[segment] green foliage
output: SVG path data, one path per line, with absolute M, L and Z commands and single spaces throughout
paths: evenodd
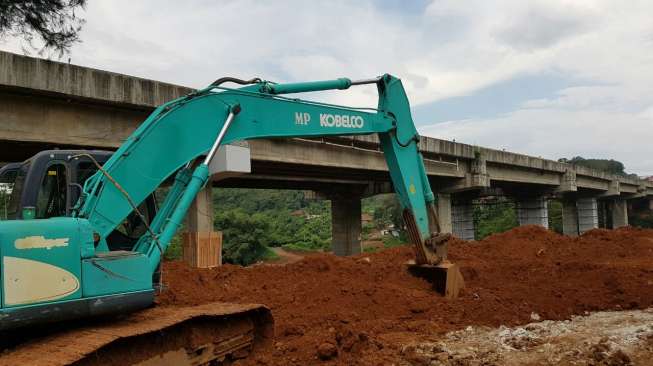
M 569 164 L 582 166 L 590 168 L 607 172 L 607 173 L 624 176 L 629 176 L 629 174 L 625 172 L 625 168 L 624 164 L 618 161 L 611 159 L 587 159 L 577 156 L 570 159 L 563 158 L 559 159 L 559 162 L 569 163 Z
M 303 191 L 254 189 L 215 189 L 213 196 L 216 229 L 223 231 L 223 257 L 226 262 L 242 264 L 249 264 L 262 259 L 271 252 L 268 247 L 280 247 L 292 251 L 325 251 L 330 249 L 331 241 L 331 214 L 329 201 L 306 200 Z M 373 216 L 373 223 L 364 225 L 363 236 L 375 229 L 385 228 L 393 223 L 398 229 L 402 227 L 401 209 L 395 194 L 387 194 L 364 199 L 362 203 L 362 211 Z
M 182 258 L 182 249 L 183 247 L 182 242 L 182 238 L 181 234 L 183 230 L 179 230 L 175 236 L 172 239 L 167 249 L 164 254 L 164 258 L 167 260 L 174 260 Z
M 288 233 L 294 246 L 310 250 L 327 250 L 330 248 L 331 240 L 331 219 L 330 215 L 322 215 L 305 221 L 305 222 L 296 233 Z
M 475 205 L 474 208 L 474 215 L 475 237 L 478 241 L 490 235 L 496 233 L 504 232 L 518 226 L 518 221 L 514 203 L 504 200 L 495 201 L 497 202 Z
M 403 227 L 402 208 L 395 194 L 382 194 L 362 200 L 362 211 L 372 215 L 374 224 L 378 229 L 386 228 L 392 225 L 399 229 Z
M 400 236 L 399 238 L 392 236 L 387 236 L 383 238 L 384 247 L 387 248 L 391 248 L 399 246 L 406 245 L 407 241 L 405 237 Z
M 260 214 L 255 214 L 251 215 L 242 210 L 235 209 L 222 213 L 218 213 L 215 217 L 215 225 L 223 234 L 223 258 L 225 262 L 234 264 L 247 265 L 254 263 L 264 257 L 268 252 L 270 226 L 268 221 L 264 215 Z
M 653 229 L 653 215 L 649 214 L 650 215 L 647 215 L 629 216 L 629 223 L 631 226 L 643 228 Z
M 262 256 L 261 259 L 264 261 L 270 262 L 271 261 L 277 261 L 281 259 L 281 258 L 275 251 L 268 247 L 266 247 L 266 251 L 265 252 Z
M 307 251 L 324 250 L 330 248 L 331 236 L 331 223 L 330 206 L 328 201 L 315 201 L 305 199 L 303 191 L 252 189 L 214 189 L 215 227 L 223 232 L 223 257 L 226 262 L 246 265 L 275 255 L 268 247 L 281 247 L 297 251 L 302 250 Z
M 0 37 L 5 35 L 18 36 L 25 40 L 30 47 L 34 49 L 33 42 L 36 38 L 43 43 L 43 50 L 50 49 L 59 52 L 60 56 L 67 52 L 74 43 L 79 41 L 79 33 L 85 21 L 76 15 L 75 11 L 85 6 L 87 0 L 23 0 L 19 1 L 0 1 Z
M 549 200 L 548 205 L 548 217 L 549 229 L 555 232 L 562 234 L 563 230 L 562 225 L 563 218 L 562 217 L 562 202 L 555 200 Z

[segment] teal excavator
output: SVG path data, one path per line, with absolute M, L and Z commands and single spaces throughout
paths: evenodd
M 97 170 L 80 185 L 69 184 L 66 189 L 79 191 L 66 216 L 41 218 L 33 205 L 22 205 L 14 220 L 0 222 L 1 289 L 0 328 L 5 331 L 49 322 L 134 311 L 150 307 L 154 302 L 162 257 L 196 196 L 209 180 L 209 165 L 220 146 L 239 140 L 347 135 L 378 134 L 393 185 L 403 209 L 403 216 L 410 240 L 415 250 L 415 264 L 420 270 L 437 272 L 448 296 L 456 296 L 462 280 L 456 266 L 446 261 L 449 235 L 440 233 L 435 201 L 418 147 L 419 137 L 412 120 L 408 100 L 400 80 L 387 74 L 377 78 L 354 81 L 346 78 L 324 81 L 282 84 L 256 79 L 221 78 L 205 88 L 159 106 L 133 133 L 114 154 L 99 162 L 97 154 L 82 152 L 68 155 L 68 159 L 82 159 Z M 84 334 L 97 332 L 97 327 L 73 334 L 77 347 L 75 355 L 64 355 L 62 363 L 81 362 L 122 342 L 134 344 L 148 334 L 172 333 L 182 323 L 188 324 L 200 317 L 213 328 L 227 329 L 223 322 L 241 318 L 249 325 L 249 342 L 234 342 L 242 334 L 233 332 L 208 351 L 202 351 L 202 359 L 222 360 L 252 347 L 270 321 L 269 311 L 262 306 L 225 304 L 219 309 L 209 307 L 159 314 L 155 307 L 110 324 L 112 335 L 101 342 L 89 342 Z M 287 94 L 343 89 L 362 84 L 376 84 L 379 96 L 377 108 L 354 108 L 286 97 Z M 138 237 L 122 240 L 114 231 L 128 219 L 135 217 L 146 225 Z M 157 188 L 172 180 L 167 195 L 153 217 L 142 208 Z M 15 355 L 23 362 L 39 352 L 39 345 Z M 185 352 L 197 358 L 199 345 L 195 344 Z M 227 82 L 243 85 L 236 89 L 223 86 Z M 141 315 L 152 311 L 150 318 Z M 46 169 L 51 176 L 59 174 Z

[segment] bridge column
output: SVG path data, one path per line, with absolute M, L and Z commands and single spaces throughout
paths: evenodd
M 579 212 L 577 206 L 577 201 L 573 199 L 562 199 L 562 210 L 563 230 L 563 234 L 569 236 L 575 237 L 579 235 Z
M 577 211 L 578 217 L 578 222 L 579 234 L 582 234 L 586 232 L 599 227 L 598 210 L 598 206 L 596 198 L 579 198 L 576 202 Z
M 519 224 L 520 226 L 527 225 L 538 225 L 548 229 L 548 216 L 547 199 L 544 197 L 539 197 L 535 198 L 522 198 L 517 201 L 517 213 Z
M 332 249 L 334 254 L 338 256 L 347 256 L 361 253 L 361 240 L 360 242 L 362 228 L 361 221 L 361 198 L 357 196 L 349 197 L 335 197 L 331 198 L 332 232 Z
M 628 218 L 627 201 L 624 199 L 615 198 L 608 203 L 612 218 L 612 229 L 614 229 L 625 226 L 628 226 Z
M 439 193 L 437 195 L 437 209 L 438 217 L 440 224 L 440 228 L 442 233 L 453 233 L 452 220 L 452 211 L 451 194 Z
M 474 216 L 473 218 L 474 208 L 471 201 L 466 201 L 468 202 L 457 203 L 452 206 L 452 233 L 457 237 L 464 240 L 475 240 Z
M 599 227 L 598 206 L 596 198 L 580 198 L 576 199 L 562 199 L 563 209 L 563 234 L 571 236 L 577 236 L 591 230 Z
M 192 266 L 201 268 L 214 267 L 222 264 L 222 238 L 220 233 L 215 232 L 214 225 L 212 189 L 211 184 L 207 184 L 205 188 L 199 192 L 188 211 L 187 216 L 187 230 L 184 234 L 182 251 L 184 260 Z

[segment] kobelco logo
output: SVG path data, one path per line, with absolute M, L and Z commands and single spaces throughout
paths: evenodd
M 358 128 L 363 128 L 364 124 L 364 120 L 361 116 L 349 115 L 320 114 L 320 126 L 325 127 L 335 127 Z

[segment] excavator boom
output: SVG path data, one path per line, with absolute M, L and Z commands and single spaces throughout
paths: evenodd
M 316 137 L 338 135 L 378 134 L 394 186 L 403 207 L 411 239 L 417 248 L 417 264 L 436 264 L 446 258 L 446 245 L 429 245 L 437 226 L 434 205 L 435 200 L 429 184 L 418 148 L 419 137 L 413 123 L 407 98 L 400 80 L 388 75 L 379 78 L 354 82 L 345 78 L 328 81 L 286 84 L 259 81 L 240 89 L 227 89 L 215 84 L 182 98 L 170 102 L 158 108 L 127 140 L 99 172 L 86 182 L 76 217 L 87 219 L 100 238 L 96 251 L 100 252 L 109 250 L 104 240 L 141 201 L 150 194 L 170 175 L 177 171 L 176 185 L 152 226 L 152 230 L 139 243 L 137 250 L 148 257 L 150 270 L 154 271 L 160 260 L 160 256 L 177 230 L 197 192 L 205 185 L 208 178 L 208 163 L 219 145 L 241 140 L 265 138 Z M 282 97 L 283 94 L 347 88 L 365 83 L 377 84 L 379 100 L 377 109 L 357 109 Z M 207 156 L 202 163 L 193 168 L 188 164 L 207 152 Z

